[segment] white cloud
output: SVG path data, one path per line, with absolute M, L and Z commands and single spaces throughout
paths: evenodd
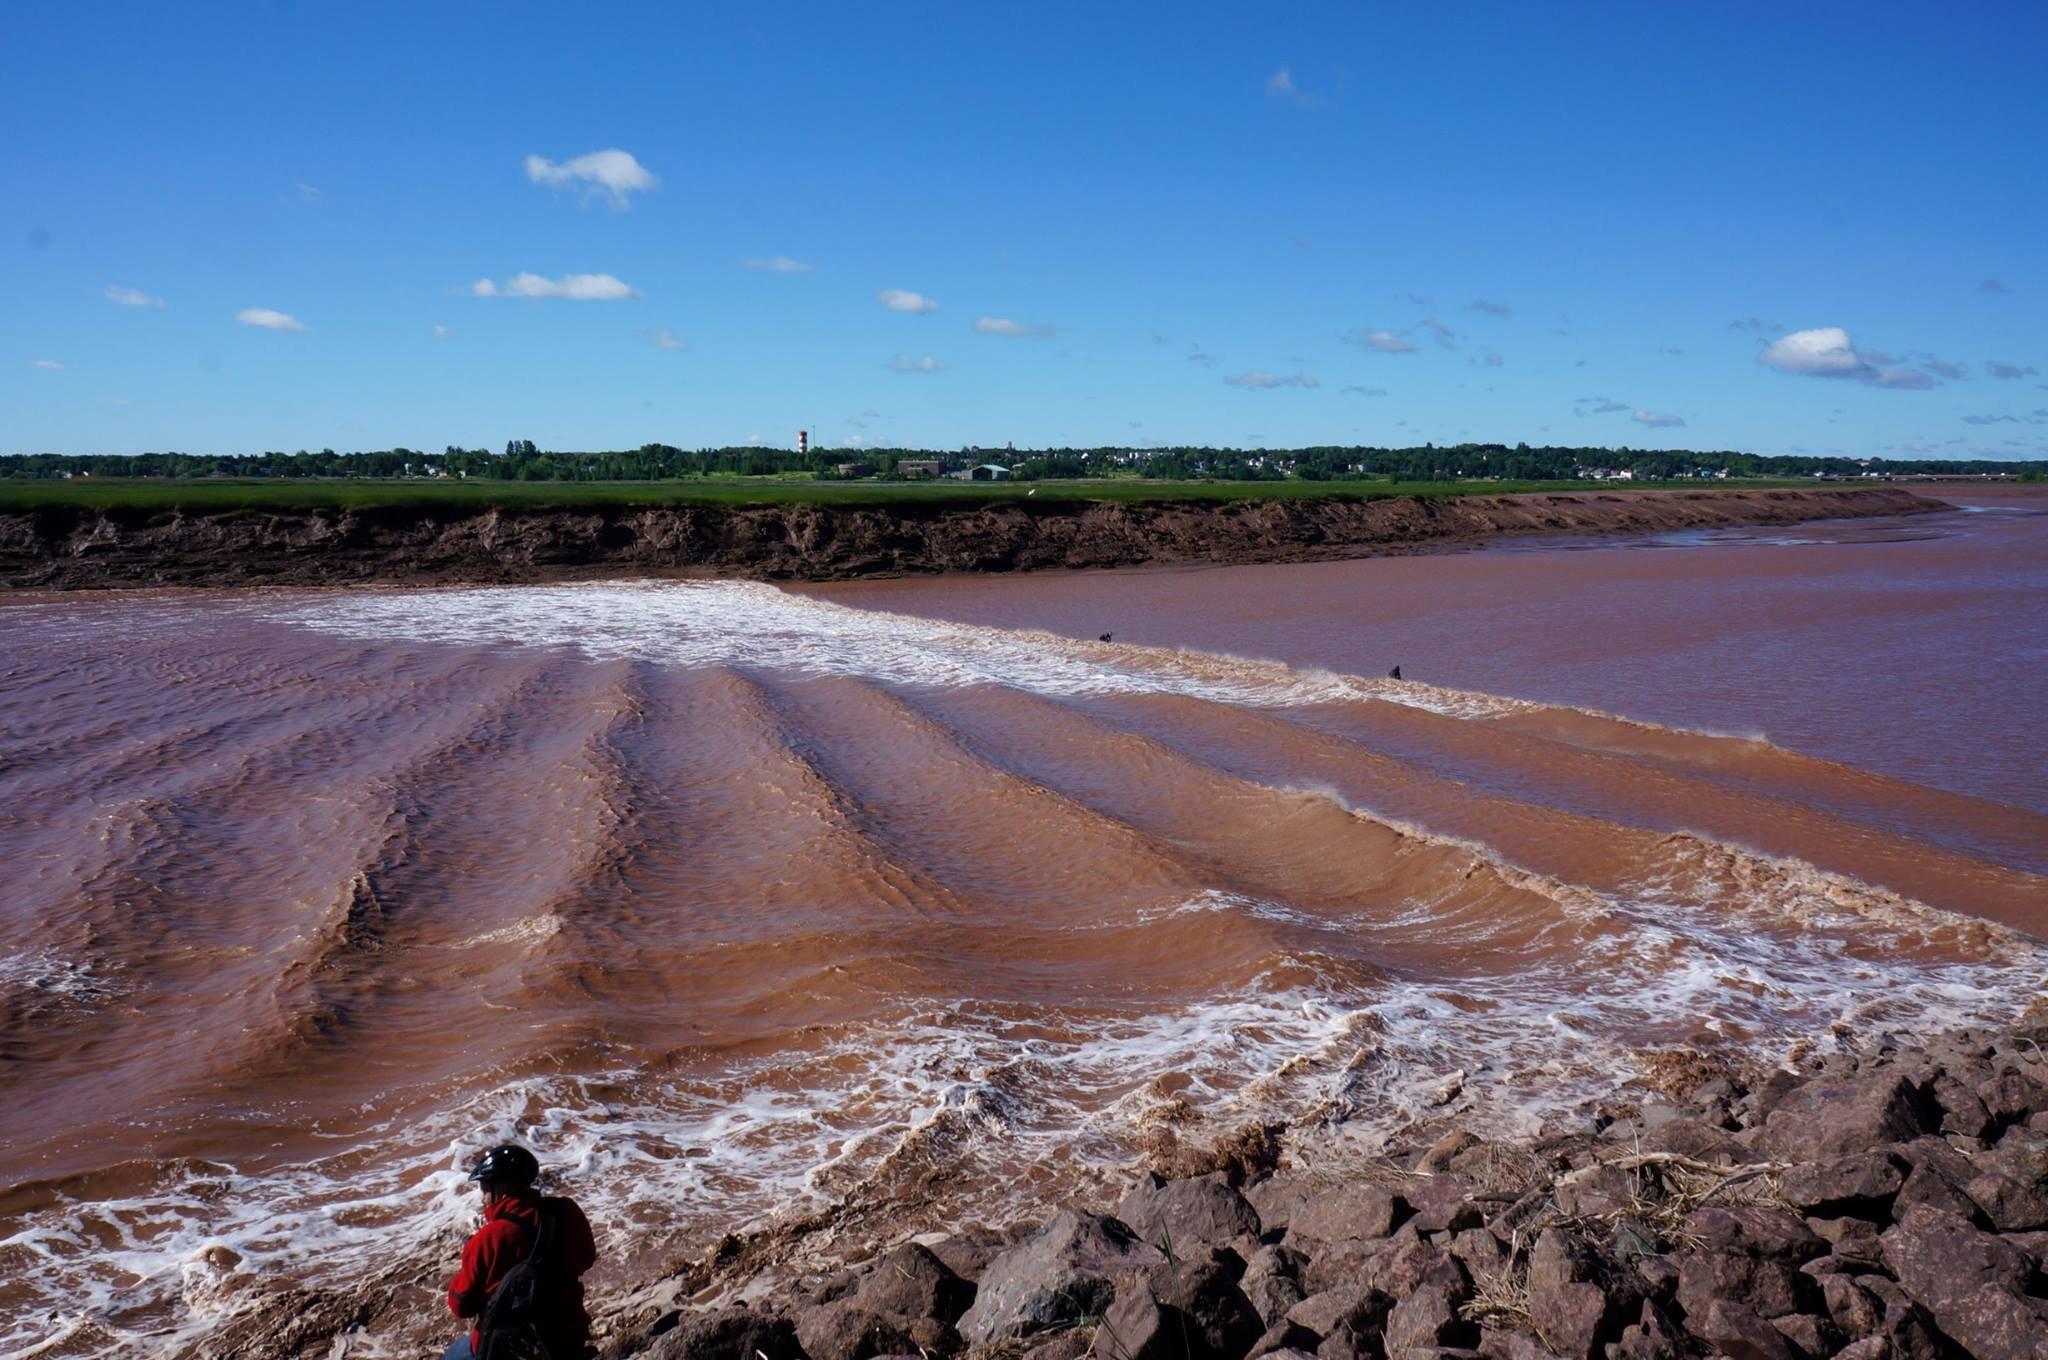
M 103 291 L 103 295 L 106 299 L 119 305 L 138 308 L 149 308 L 162 309 L 166 304 L 161 297 L 150 295 L 138 289 L 113 285 L 108 285 Z
M 638 291 L 610 274 L 569 274 L 555 281 L 529 272 L 521 272 L 501 285 L 487 278 L 477 280 L 469 290 L 475 297 L 552 298 L 587 301 L 632 299 L 642 296 Z
M 2035 367 L 2009 364 L 1994 360 L 1987 363 L 1987 370 L 1994 378 L 2011 380 L 2034 376 L 2038 376 L 2038 371 Z
M 303 332 L 308 328 L 295 318 L 285 313 L 269 308 L 244 308 L 234 315 L 238 322 L 253 327 L 286 332 Z
M 1875 386 L 1896 389 L 1924 389 L 1934 387 L 1934 378 L 1924 371 L 1896 366 L 1887 355 L 1858 353 L 1846 329 L 1838 327 L 1821 327 L 1790 332 L 1769 344 L 1758 356 L 1759 362 L 1790 374 L 1832 378 L 1845 378 Z
M 1275 375 L 1259 370 L 1253 370 L 1244 374 L 1227 376 L 1222 380 L 1227 384 L 1254 389 L 1266 390 L 1285 387 L 1316 388 L 1320 385 L 1316 376 L 1304 372 L 1291 375 Z
M 655 328 L 651 335 L 652 344 L 658 349 L 674 352 L 687 351 L 690 347 L 686 341 L 674 336 L 665 328 Z
M 928 355 L 913 359 L 905 353 L 900 353 L 886 362 L 886 367 L 893 372 L 908 374 L 927 374 L 941 372 L 945 367 L 943 363 Z
M 38 359 L 31 362 L 33 367 L 40 370 L 59 371 L 65 367 L 61 362 L 48 359 Z
M 313 205 L 319 204 L 324 198 L 322 191 L 315 186 L 305 182 L 296 182 L 294 188 L 299 201 L 306 204 Z
M 1413 353 L 1417 348 L 1413 342 L 1383 329 L 1366 331 L 1358 337 L 1358 342 L 1370 349 L 1390 354 Z
M 1373 397 L 1380 397 L 1388 395 L 1388 390 L 1384 388 L 1350 385 L 1342 389 L 1343 394 L 1352 394 Z
M 1503 357 L 1497 352 L 1487 351 L 1482 355 L 1474 357 L 1468 361 L 1472 366 L 1489 367 L 1501 367 L 1504 363 Z
M 1633 411 L 1631 419 L 1637 423 L 1654 428 L 1683 427 L 1686 423 L 1683 417 L 1676 415 L 1656 412 L 1640 408 Z
M 1473 301 L 1470 305 L 1471 310 L 1503 319 L 1511 318 L 1513 314 L 1513 308 L 1507 304 L 1482 299 Z
M 768 257 L 747 257 L 740 260 L 741 267 L 748 270 L 764 272 L 789 273 L 809 273 L 813 268 L 810 264 L 782 255 Z
M 1269 97 L 1284 100 L 1298 107 L 1305 108 L 1314 106 L 1317 101 L 1298 86 L 1289 68 L 1283 67 L 1276 71 L 1268 80 L 1265 88 Z
M 438 323 L 431 327 L 432 338 L 440 340 L 449 338 L 453 332 L 447 325 Z
M 1004 318 L 982 316 L 974 323 L 974 330 L 978 333 L 1014 337 L 1051 337 L 1057 329 L 1051 325 L 1024 323 Z
M 603 193 L 615 209 L 623 210 L 629 206 L 628 193 L 658 188 L 659 180 L 626 151 L 614 148 L 591 152 L 559 164 L 536 155 L 529 155 L 525 161 L 526 172 L 532 182 L 558 188 L 581 186 L 587 194 Z
M 916 292 L 897 288 L 885 288 L 876 293 L 876 301 L 890 310 L 905 313 L 920 314 L 939 310 L 939 303 Z

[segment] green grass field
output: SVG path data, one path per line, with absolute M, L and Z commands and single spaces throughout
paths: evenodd
M 971 507 L 1025 500 L 1117 502 L 1230 501 L 1336 497 L 1362 499 L 1401 495 L 1434 496 L 1607 489 L 1587 482 L 1311 482 L 1160 481 L 1140 479 L 965 483 L 959 481 L 886 483 L 736 477 L 643 482 L 505 482 L 487 481 L 86 478 L 67 480 L 0 480 L 0 514 L 82 509 L 147 514 L 166 513 L 288 512 L 321 509 L 531 509 L 690 504 L 752 506 L 796 504 Z M 1681 482 L 1661 485 L 1692 490 L 1812 484 L 1759 480 L 1736 482 Z M 1631 489 L 1661 484 L 1637 483 Z

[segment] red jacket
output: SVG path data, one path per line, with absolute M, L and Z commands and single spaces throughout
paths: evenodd
M 542 1197 L 530 1188 L 496 1198 L 484 1207 L 484 1222 L 463 1247 L 461 1266 L 448 1285 L 448 1304 L 458 1318 L 480 1318 L 503 1276 L 527 1257 L 539 1228 Z M 564 1197 L 547 1200 L 557 1217 L 551 1276 L 557 1283 L 558 1296 L 550 1302 L 544 1338 L 552 1354 L 565 1360 L 582 1355 L 590 1330 L 579 1277 L 595 1263 L 596 1255 L 590 1224 L 576 1204 Z M 481 1347 L 481 1336 L 472 1328 L 470 1339 L 473 1350 Z

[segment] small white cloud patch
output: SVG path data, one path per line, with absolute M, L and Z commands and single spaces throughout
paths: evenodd
M 929 313 L 939 309 L 939 304 L 934 300 L 914 291 L 896 288 L 884 288 L 876 293 L 876 301 L 889 310 L 902 313 L 917 314 Z
M 690 347 L 686 341 L 676 337 L 665 328 L 655 328 L 651 337 L 653 345 L 658 349 L 672 352 L 687 351 Z
M 1368 330 L 1358 337 L 1360 343 L 1370 349 L 1380 352 L 1394 354 L 1413 353 L 1417 346 L 1411 341 L 1384 329 Z
M 1637 423 L 1654 428 L 1682 427 L 1686 424 L 1684 417 L 1639 408 L 1633 411 L 1631 419 Z
M 886 367 L 893 372 L 905 374 L 929 374 L 944 371 L 945 365 L 929 355 L 913 359 L 906 353 L 900 353 L 886 362 Z
M 1020 322 L 1005 318 L 982 316 L 974 323 L 974 329 L 977 333 L 1012 337 L 1030 337 L 1041 338 L 1053 336 L 1057 329 L 1051 325 Z
M 525 161 L 526 171 L 531 182 L 557 188 L 581 187 L 586 194 L 603 194 L 614 209 L 623 210 L 629 207 L 628 194 L 658 188 L 659 180 L 629 153 L 616 147 L 584 154 L 560 164 L 536 155 L 529 155 Z
M 740 260 L 741 267 L 750 271 L 784 273 L 809 273 L 813 267 L 809 264 L 784 255 L 778 255 L 769 257 L 747 257 Z
M 1287 387 L 1306 388 L 1315 388 L 1320 386 L 1318 379 L 1312 374 L 1301 372 L 1290 375 L 1276 375 L 1256 369 L 1243 374 L 1226 376 L 1223 381 L 1228 384 L 1252 389 L 1267 390 Z
M 162 309 L 166 304 L 161 297 L 150 295 L 137 288 L 109 285 L 103 291 L 103 296 L 108 300 L 118 305 L 137 308 Z
M 304 332 L 308 327 L 289 314 L 271 308 L 244 308 L 234 315 L 238 322 L 252 327 L 284 332 Z
M 478 297 L 557 299 L 585 301 L 623 300 L 641 297 L 640 292 L 610 274 L 571 274 L 555 280 L 523 271 L 500 285 L 487 278 L 478 280 L 470 286 L 471 295 Z
M 48 359 L 38 359 L 31 362 L 33 367 L 40 370 L 53 371 L 61 371 L 65 366 L 60 362 Z
M 431 329 L 432 337 L 438 340 L 448 339 L 452 334 L 451 328 L 444 324 L 436 324 Z

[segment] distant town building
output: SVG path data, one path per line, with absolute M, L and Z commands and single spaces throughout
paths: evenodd
M 835 473 L 838 477 L 849 479 L 869 476 L 874 473 L 874 467 L 865 463 L 855 462 L 836 464 Z
M 942 475 L 942 464 L 936 460 L 899 460 L 896 465 L 896 473 L 900 478 L 934 478 Z
M 969 469 L 967 475 L 970 480 L 1005 480 L 1010 478 L 1012 474 L 1009 468 L 993 464 L 982 464 Z

